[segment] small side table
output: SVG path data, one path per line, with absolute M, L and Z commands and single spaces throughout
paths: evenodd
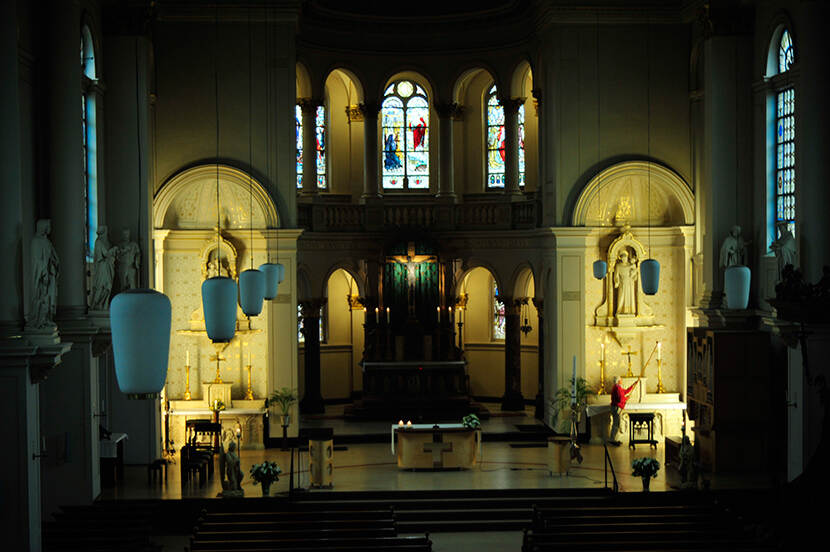
M 628 413 L 629 423 L 629 448 L 634 449 L 636 444 L 648 444 L 653 448 L 657 448 L 657 442 L 654 438 L 654 431 L 653 427 L 654 413 Z M 640 439 L 636 438 L 636 433 L 647 429 L 648 439 Z

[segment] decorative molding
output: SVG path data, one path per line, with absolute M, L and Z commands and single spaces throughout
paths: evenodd
M 345 111 L 349 122 L 364 122 L 364 115 L 360 108 L 360 106 L 356 104 L 352 104 L 345 107 Z
M 527 98 L 521 97 L 517 97 L 515 98 L 507 98 L 499 99 L 499 104 L 503 106 L 505 113 L 518 113 L 520 106 L 524 104 Z
M 358 104 L 358 108 L 365 118 L 377 118 L 381 108 L 381 102 L 363 102 Z
M 440 119 L 444 119 L 449 118 L 455 121 L 463 120 L 464 107 L 456 102 L 443 104 L 441 103 L 434 103 L 433 106 Z
M 298 98 L 297 103 L 304 115 L 316 115 L 317 108 L 324 105 L 324 100 L 317 98 Z

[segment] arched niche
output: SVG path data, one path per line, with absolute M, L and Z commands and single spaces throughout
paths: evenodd
M 268 193 L 262 185 L 242 170 L 225 165 L 201 165 L 183 171 L 171 178 L 160 190 L 154 199 L 153 212 L 153 223 L 155 228 L 191 230 L 216 228 L 217 221 L 216 188 L 219 179 L 219 200 L 221 212 L 221 228 L 230 230 L 250 228 L 252 219 L 255 229 L 279 228 L 279 219 L 276 208 Z
M 626 161 L 606 168 L 590 180 L 579 196 L 573 211 L 572 222 L 573 226 L 678 226 L 694 224 L 694 197 L 688 186 L 676 173 L 665 167 L 652 162 L 642 161 Z

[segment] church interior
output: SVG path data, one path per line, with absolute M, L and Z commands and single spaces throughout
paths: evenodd
M 817 0 L 528 0 L 397 3 L 314 0 L 10 0 L 0 3 L 0 143 L 3 200 L 0 314 L 0 406 L 11 450 L 1 456 L 2 540 L 13 550 L 450 550 L 794 550 L 822 528 L 814 497 L 827 496 L 830 435 L 830 246 L 830 123 L 826 2 Z

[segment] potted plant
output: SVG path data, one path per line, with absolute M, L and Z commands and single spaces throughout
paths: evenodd
M 647 457 L 643 457 L 632 460 L 632 466 L 633 470 L 632 475 L 641 477 L 643 484 L 643 492 L 648 492 L 650 480 L 657 475 L 660 465 L 656 459 Z
M 556 391 L 554 397 L 550 401 L 552 412 L 552 426 L 555 432 L 568 434 L 570 433 L 571 409 L 571 405 L 574 404 L 572 395 L 573 391 L 573 378 L 571 378 L 569 387 L 562 387 Z M 587 404 L 588 397 L 597 393 L 589 387 L 586 379 L 581 377 L 577 379 L 576 391 L 577 422 L 580 420 L 582 412 Z M 567 411 L 565 416 L 561 415 L 562 411 Z
M 263 496 L 269 496 L 270 491 L 270 487 L 272 483 L 279 480 L 279 474 L 283 472 L 277 463 L 268 461 L 264 461 L 261 463 L 252 465 L 250 469 L 251 478 L 255 484 L 260 484 L 262 489 Z
M 469 414 L 462 418 L 462 425 L 466 428 L 478 430 L 482 429 L 481 428 L 481 424 L 479 419 L 476 414 Z
M 290 425 L 290 408 L 297 400 L 297 395 L 296 391 L 286 387 L 274 391 L 268 400 L 268 405 L 279 405 L 282 426 L 286 427 Z

